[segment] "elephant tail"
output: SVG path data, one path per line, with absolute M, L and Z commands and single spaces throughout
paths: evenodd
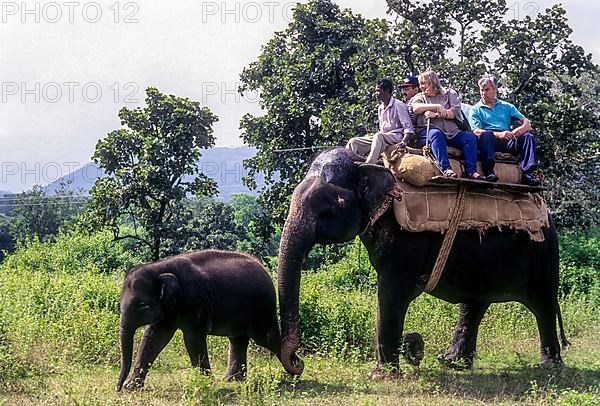
M 558 323 L 560 332 L 560 335 L 562 347 L 563 351 L 567 347 L 568 346 L 572 344 L 568 341 L 564 332 L 563 322 L 561 313 L 560 306 L 557 298 L 556 303 L 556 310 L 558 319 Z

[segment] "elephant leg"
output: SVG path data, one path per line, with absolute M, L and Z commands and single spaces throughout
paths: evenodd
M 375 379 L 394 378 L 398 376 L 399 372 L 399 357 L 401 352 L 402 334 L 405 318 L 409 303 L 412 297 L 407 290 L 402 288 L 407 285 L 398 279 L 396 273 L 391 273 L 391 276 L 379 274 L 378 279 L 378 306 L 376 340 L 376 351 L 377 365 L 371 374 L 371 378 Z
M 556 320 L 557 316 L 556 311 L 553 305 L 548 305 L 548 303 L 552 303 L 556 301 L 556 299 L 549 299 L 546 301 L 539 301 L 534 304 L 528 305 L 528 307 L 535 316 L 540 337 L 541 364 L 562 363 L 562 359 L 560 353 L 560 346 L 556 329 Z
M 146 375 L 159 354 L 172 338 L 176 330 L 174 325 L 163 323 L 159 323 L 147 327 L 142 338 L 138 352 L 133 372 L 129 380 L 124 387 L 131 390 L 143 387 Z
M 247 349 L 249 341 L 249 337 L 229 337 L 230 343 L 229 349 L 228 368 L 224 378 L 228 381 L 235 380 L 244 380 L 246 376 L 247 360 Z
M 452 344 L 448 351 L 444 354 L 438 357 L 439 361 L 452 368 L 460 369 L 463 368 L 472 368 L 473 362 L 476 352 L 476 344 L 479 326 L 485 313 L 489 307 L 491 303 L 482 303 L 473 302 L 469 303 L 461 303 L 459 306 L 459 319 L 454 332 Z
M 211 371 L 207 347 L 207 335 L 191 330 L 186 330 L 184 333 L 184 341 L 190 360 L 192 367 L 199 367 L 202 373 L 209 375 Z

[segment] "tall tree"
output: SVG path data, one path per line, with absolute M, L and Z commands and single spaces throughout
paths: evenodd
M 571 31 L 562 8 L 556 5 L 534 17 L 528 16 L 520 20 L 510 19 L 505 0 L 482 0 L 476 4 L 465 0 L 433 0 L 426 3 L 410 0 L 388 0 L 391 22 L 364 19 L 348 10 L 341 10 L 329 0 L 312 0 L 304 5 L 298 5 L 289 26 L 267 43 L 258 59 L 242 72 L 242 90 L 259 90 L 263 116 L 246 116 L 240 121 L 245 142 L 258 148 L 258 155 L 249 161 L 251 186 L 253 177 L 260 171 L 267 173 L 267 189 L 260 203 L 277 214 L 273 217 L 280 222 L 287 207 L 286 200 L 304 172 L 314 152 L 312 148 L 321 145 L 343 145 L 349 137 L 376 130 L 376 103 L 371 93 L 375 80 L 383 76 L 396 80 L 409 73 L 415 74 L 429 68 L 439 71 L 445 85 L 459 90 L 464 101 L 473 103 L 479 100 L 477 80 L 485 72 L 496 73 L 502 85 L 500 95 L 516 104 L 532 121 L 537 131 L 542 167 L 546 168 L 546 178 L 554 187 L 548 195 L 551 206 L 557 213 L 560 226 L 577 225 L 576 218 L 598 221 L 598 211 L 588 203 L 598 199 L 597 187 L 593 187 L 598 159 L 598 112 L 585 107 L 584 92 L 578 78 L 597 74 L 597 67 L 586 52 L 569 39 Z M 274 150 L 284 148 L 311 148 L 280 153 Z
M 87 216 L 94 225 L 111 226 L 116 239 L 133 238 L 147 245 L 151 251 L 154 261 L 160 258 L 162 240 L 176 232 L 173 228 L 178 226 L 177 217 L 183 210 L 182 201 L 187 195 L 208 196 L 216 193 L 216 183 L 199 171 L 197 161 L 201 155 L 200 149 L 214 146 L 212 124 L 219 119 L 207 108 L 195 101 L 161 93 L 158 89 L 150 87 L 146 91 L 146 107 L 133 109 L 123 108 L 118 112 L 121 123 L 125 128 L 113 131 L 97 143 L 93 158 L 96 163 L 105 170 L 106 176 L 96 181 L 90 192 L 93 198 Z M 119 225 L 124 219 L 132 224 L 134 232 L 123 234 Z
M 241 119 L 242 136 L 245 143 L 257 147 L 258 154 L 244 163 L 249 169 L 249 185 L 253 186 L 252 178 L 262 171 L 265 175 L 266 189 L 260 199 L 278 221 L 282 221 L 287 206 L 282 204 L 290 194 L 292 186 L 299 180 L 304 166 L 320 145 L 341 145 L 345 135 L 332 132 L 322 133 L 322 111 L 336 102 L 354 98 L 353 93 L 356 89 L 355 68 L 352 58 L 362 46 L 361 41 L 368 28 L 364 19 L 348 10 L 342 10 L 329 0 L 297 4 L 292 20 L 286 30 L 278 33 L 265 45 L 259 58 L 244 69 L 241 75 L 241 91 L 260 91 L 260 106 L 266 114 L 257 116 L 247 114 Z M 281 152 L 277 149 L 306 148 L 301 150 Z

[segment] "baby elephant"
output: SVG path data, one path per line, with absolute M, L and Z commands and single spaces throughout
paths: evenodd
M 133 372 L 125 386 L 128 390 L 142 387 L 149 368 L 177 330 L 182 329 L 185 344 L 192 365 L 208 372 L 210 368 L 207 346 L 207 335 L 228 336 L 230 343 L 226 380 L 245 378 L 247 348 L 250 337 L 259 345 L 268 349 L 280 359 L 281 338 L 276 311 L 276 298 L 272 280 L 263 266 L 253 257 L 239 253 L 214 250 L 207 250 L 181 255 L 156 262 L 135 267 L 127 271 L 120 299 L 121 318 L 120 329 L 122 364 L 116 390 L 121 390 L 131 368 L 134 335 L 137 328 L 147 325 L 137 355 Z M 296 358 L 292 364 L 294 369 L 286 371 L 293 375 L 301 375 L 304 366 L 301 358 Z

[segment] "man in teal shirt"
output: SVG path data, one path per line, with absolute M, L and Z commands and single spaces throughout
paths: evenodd
M 469 119 L 473 131 L 478 138 L 478 146 L 480 151 L 483 170 L 488 181 L 497 181 L 498 177 L 494 172 L 495 152 L 508 152 L 515 155 L 519 155 L 519 162 L 523 173 L 522 182 L 529 185 L 537 186 L 541 183 L 533 173 L 538 166 L 535 150 L 536 146 L 534 137 L 531 133 L 531 123 L 525 116 L 521 114 L 515 106 L 510 103 L 497 99 L 497 84 L 494 76 L 487 75 L 478 81 L 480 90 L 481 100 L 471 109 Z M 518 122 L 518 126 L 511 130 L 511 125 Z

